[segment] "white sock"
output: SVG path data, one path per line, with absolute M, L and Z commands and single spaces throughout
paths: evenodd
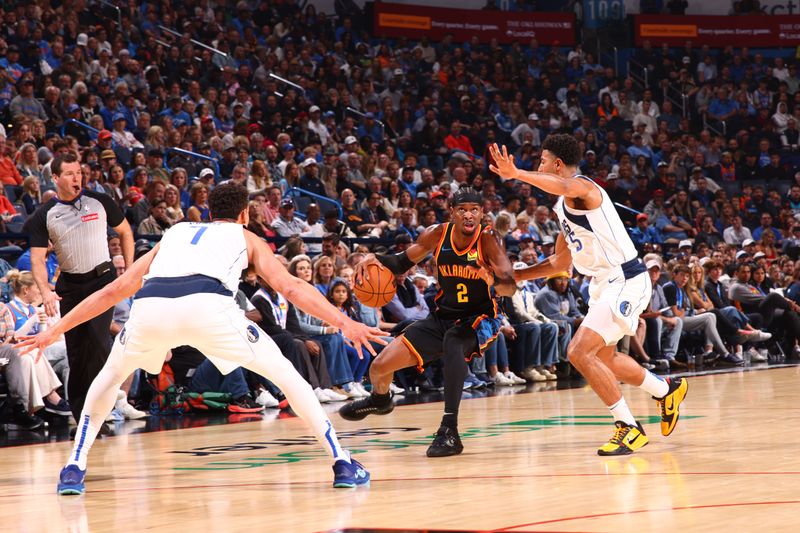
M 341 447 L 336 432 L 308 382 L 303 379 L 289 361 L 282 356 L 280 352 L 268 353 L 258 351 L 254 360 L 243 366 L 272 381 L 285 395 L 294 412 L 310 427 L 321 446 L 327 451 L 334 461 L 343 460 L 350 462 L 349 453 Z
M 636 421 L 629 409 L 623 396 L 619 401 L 609 407 L 615 421 L 621 421 L 632 426 L 636 426 Z
M 662 398 L 669 392 L 669 384 L 663 379 L 649 371 L 645 371 L 645 376 L 643 381 L 639 386 L 639 388 L 644 390 L 652 396 L 656 398 Z

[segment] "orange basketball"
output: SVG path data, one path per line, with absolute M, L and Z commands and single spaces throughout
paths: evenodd
M 370 264 L 367 268 L 367 273 L 369 280 L 364 277 L 360 279 L 354 284 L 353 291 L 359 302 L 368 307 L 381 307 L 387 304 L 394 296 L 396 292 L 396 284 L 394 274 L 387 268 L 380 264 Z

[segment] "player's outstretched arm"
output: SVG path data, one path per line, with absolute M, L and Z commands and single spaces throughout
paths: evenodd
M 516 281 L 522 281 L 546 277 L 566 270 L 571 266 L 572 262 L 571 252 L 562 234 L 559 233 L 556 242 L 555 253 L 542 261 L 532 266 L 514 271 L 514 277 Z
M 416 242 L 399 254 L 387 254 L 379 256 L 369 254 L 357 264 L 354 270 L 354 283 L 361 285 L 363 279 L 369 280 L 367 267 L 371 264 L 381 264 L 386 267 L 394 274 L 403 274 L 412 267 L 425 259 L 436 247 L 445 229 L 445 225 L 439 224 L 426 229 L 418 238 Z
M 324 321 L 341 330 L 345 337 L 351 340 L 359 355 L 363 346 L 374 356 L 376 353 L 370 342 L 386 345 L 386 341 L 381 338 L 385 334 L 380 329 L 367 326 L 352 320 L 336 308 L 312 285 L 293 276 L 278 262 L 270 248 L 259 237 L 245 229 L 245 237 L 247 242 L 249 262 L 255 267 L 256 273 L 266 281 L 269 285 L 282 294 L 299 309 Z
M 518 179 L 541 189 L 547 193 L 570 198 L 583 198 L 599 205 L 601 198 L 597 189 L 587 180 L 571 177 L 566 178 L 553 174 L 535 171 L 524 171 L 517 168 L 514 163 L 514 156 L 508 154 L 506 146 L 500 147 L 495 143 L 490 146 L 490 151 L 496 164 L 490 166 L 490 170 L 505 179 Z
M 93 294 L 84 300 L 63 317 L 54 325 L 36 336 L 28 338 L 16 346 L 22 355 L 37 348 L 41 350 L 59 339 L 63 333 L 101 314 L 122 300 L 132 296 L 141 288 L 143 276 L 147 273 L 153 260 L 159 249 L 159 243 L 154 248 L 138 260 L 121 276 L 108 285 Z

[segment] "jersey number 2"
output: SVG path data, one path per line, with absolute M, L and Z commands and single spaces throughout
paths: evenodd
M 204 226 L 199 228 L 198 229 L 191 241 L 191 245 L 196 245 L 199 241 L 203 234 L 207 229 L 207 228 L 208 227 Z
M 468 297 L 467 293 L 468 291 L 467 287 L 464 283 L 460 283 L 456 285 L 457 293 L 457 299 L 458 303 L 468 303 Z

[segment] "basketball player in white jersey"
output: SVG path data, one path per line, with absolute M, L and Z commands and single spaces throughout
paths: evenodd
M 213 223 L 181 223 L 168 230 L 158 244 L 115 281 L 79 304 L 50 329 L 18 345 L 22 353 L 47 346 L 59 338 L 62 333 L 99 314 L 124 298 L 136 295 L 128 322 L 116 338 L 108 361 L 90 387 L 77 430 L 74 447 L 67 464 L 61 472 L 58 490 L 59 494 L 82 494 L 88 453 L 102 423 L 114 405 L 119 386 L 134 369 L 142 368 L 151 373 L 159 373 L 166 355 L 173 346 L 190 345 L 202 352 L 225 374 L 241 365 L 269 379 L 283 391 L 295 412 L 309 425 L 320 443 L 333 459 L 334 487 L 354 487 L 369 482 L 369 473 L 340 446 L 334 429 L 311 389 L 268 336 L 256 325 L 247 319 L 233 298 L 242 270 L 252 263 L 258 275 L 279 291 L 297 307 L 340 329 L 360 354 L 362 345 L 374 355 L 370 342 L 384 343 L 381 331 L 353 321 L 330 304 L 314 286 L 293 277 L 277 260 L 265 242 L 243 227 L 248 223 L 248 192 L 242 185 L 224 184 L 214 189 L 208 199 Z
M 495 163 L 489 168 L 504 179 L 518 179 L 559 197 L 554 207 L 561 231 L 557 239 L 555 253 L 540 263 L 514 272 L 516 281 L 545 277 L 566 270 L 572 265 L 583 275 L 591 276 L 589 310 L 568 347 L 568 359 L 586 379 L 614 416 L 616 429 L 610 441 L 598 449 L 598 455 L 626 455 L 647 444 L 648 440 L 641 426 L 632 415 L 617 385 L 617 380 L 642 388 L 656 399 L 660 410 L 662 435 L 668 436 L 673 430 L 679 417 L 679 405 L 685 397 L 688 385 L 684 379 L 663 379 L 642 368 L 629 356 L 615 351 L 616 344 L 623 336 L 635 334 L 640 313 L 646 309 L 651 295 L 651 282 L 632 242 L 608 195 L 592 180 L 579 174 L 578 167 L 581 155 L 578 143 L 571 135 L 549 135 L 544 142 L 538 173 L 518 170 L 506 147 L 500 148 L 495 144 L 489 148 Z M 485 277 L 491 278 L 492 274 L 485 266 L 481 269 Z

